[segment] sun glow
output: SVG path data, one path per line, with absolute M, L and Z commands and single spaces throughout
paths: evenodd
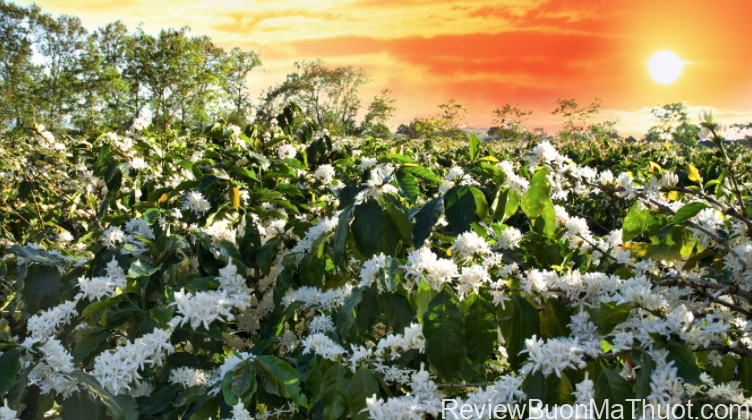
M 671 83 L 678 79 L 682 71 L 682 67 L 685 63 L 674 53 L 667 51 L 661 51 L 652 56 L 648 63 L 648 70 L 650 75 L 656 82 L 664 84 Z

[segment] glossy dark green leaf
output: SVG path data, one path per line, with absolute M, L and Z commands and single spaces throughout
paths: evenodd
M 397 206 L 388 198 L 385 202 L 385 207 L 384 212 L 391 222 L 392 225 L 396 231 L 398 237 L 402 242 L 405 247 L 411 247 L 413 244 L 413 233 L 412 226 L 405 212 L 397 208 Z
M 302 405 L 306 405 L 306 399 L 305 395 L 301 393 L 300 380 L 298 373 L 291 365 L 278 357 L 262 355 L 256 358 L 266 363 L 270 368 L 277 380 L 282 395 L 286 398 L 290 398 L 295 404 Z
M 458 186 L 451 189 L 447 192 L 444 199 L 446 220 L 455 232 L 459 233 L 463 233 L 469 230 L 471 224 L 476 220 L 476 202 L 473 194 L 468 187 Z
M 249 360 L 247 360 L 240 363 L 234 370 L 232 374 L 232 383 L 231 390 L 237 397 L 242 398 L 248 393 L 254 392 L 256 387 L 255 368 L 253 362 Z
M 176 385 L 165 386 L 165 385 L 160 387 L 149 396 L 144 399 L 142 403 L 142 410 L 143 414 L 156 414 L 161 412 L 170 407 L 173 401 L 177 395 L 178 389 Z
M 411 310 L 408 300 L 402 295 L 395 293 L 382 293 L 379 297 L 382 308 L 386 317 L 388 324 L 395 332 L 401 334 L 407 326 L 408 326 L 415 320 L 415 316 Z
M 597 326 L 600 334 L 605 335 L 609 333 L 619 324 L 627 320 L 633 308 L 633 305 L 629 303 L 624 303 L 618 304 L 615 302 L 601 302 L 598 307 L 586 309 L 590 316 L 590 320 Z
M 512 298 L 513 302 L 512 319 L 504 322 L 510 322 L 509 337 L 504 336 L 507 343 L 508 360 L 511 366 L 515 369 L 519 367 L 523 361 L 527 359 L 527 354 L 519 354 L 525 347 L 524 341 L 535 335 L 540 335 L 540 323 L 538 311 L 531 303 L 519 295 L 515 294 Z
M 347 371 L 341 364 L 337 363 L 323 375 L 321 387 L 321 401 L 324 406 L 324 420 L 337 420 L 343 417 L 347 413 L 350 381 L 346 377 Z
M 370 258 L 380 252 L 380 246 L 382 242 L 382 238 L 384 222 L 384 216 L 378 201 L 373 199 L 355 206 L 354 217 L 351 228 L 353 233 L 357 248 L 364 257 Z
M 684 382 L 696 385 L 700 383 L 700 376 L 702 372 L 697 363 L 695 354 L 686 347 L 675 344 L 668 346 L 667 361 L 674 361 L 674 365 L 677 369 L 679 376 L 684 379 Z
M 632 404 L 627 399 L 634 399 L 632 388 L 627 380 L 612 369 L 603 369 L 599 377 L 595 383 L 595 389 L 594 398 L 597 409 L 601 409 L 606 399 L 611 407 L 619 405 L 624 409 L 623 416 L 624 419 L 633 419 L 631 411 Z M 598 415 L 596 418 L 605 418 Z
M 45 310 L 57 305 L 60 301 L 60 294 L 62 286 L 60 273 L 57 267 L 45 265 L 39 265 L 33 275 L 31 283 L 31 294 L 34 298 L 39 308 Z
M 494 350 L 497 338 L 497 330 L 498 324 L 496 320 L 496 312 L 493 306 L 477 295 L 473 295 L 468 299 L 472 299 L 472 302 L 465 312 L 464 317 L 465 352 L 469 360 L 479 365 L 485 364 Z
M 442 291 L 432 299 L 423 318 L 423 333 L 426 340 L 426 351 L 430 363 L 444 379 L 451 380 L 458 376 L 460 365 L 459 361 L 464 358 L 465 328 L 461 312 L 446 291 Z
M 84 419 L 91 420 L 98 420 L 104 418 L 102 410 L 92 398 L 88 392 L 83 391 L 79 391 L 74 393 L 65 400 L 61 407 L 62 420 L 80 420 Z
M 409 202 L 414 203 L 419 196 L 420 192 L 418 187 L 418 183 L 415 177 L 411 174 L 406 172 L 401 171 L 396 173 L 396 176 L 399 187 L 401 193 Z
M 409 165 L 411 166 L 403 166 L 398 170 L 422 177 L 428 181 L 438 184 L 441 183 L 440 178 L 432 171 L 420 166 L 415 166 Z
M 130 269 L 128 270 L 127 277 L 134 278 L 144 276 L 149 276 L 156 272 L 159 268 L 159 265 L 156 266 L 146 261 L 142 260 L 135 260 L 131 265 Z
M 78 340 L 74 349 L 71 354 L 75 363 L 80 363 L 94 351 L 104 341 L 111 336 L 111 333 L 107 330 L 103 328 L 95 328 L 85 334 Z
M 344 253 L 350 228 L 350 223 L 352 215 L 354 209 L 353 206 L 346 206 L 339 215 L 338 223 L 334 231 L 334 235 L 332 241 L 332 253 L 331 257 L 333 262 L 336 264 L 341 264 L 344 260 Z
M 13 386 L 15 381 L 16 375 L 21 372 L 22 368 L 20 359 L 21 355 L 20 351 L 16 349 L 12 349 L 3 353 L 0 357 L 0 395 L 5 395 Z
M 116 420 L 127 420 L 128 416 L 116 397 L 114 396 L 97 381 L 94 377 L 79 370 L 74 369 L 69 375 L 86 385 L 90 390 L 98 395 L 102 400 L 107 410 L 108 414 Z
M 367 410 L 362 412 L 367 406 L 365 400 L 379 394 L 379 384 L 372 370 L 365 366 L 361 366 L 356 372 L 350 381 L 349 387 L 348 404 L 351 419 L 361 420 L 365 420 L 369 418 Z
M 425 240 L 429 238 L 434 227 L 438 221 L 443 202 L 443 197 L 439 197 L 425 203 L 417 213 L 415 216 L 415 222 L 413 225 L 413 232 L 414 246 L 419 249 L 424 244 Z

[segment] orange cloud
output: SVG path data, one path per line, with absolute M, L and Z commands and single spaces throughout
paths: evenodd
M 752 12 L 752 4 L 747 0 L 726 0 L 711 5 L 705 0 L 634 0 L 619 2 L 604 0 L 400 0 L 323 0 L 309 3 L 296 0 L 193 0 L 154 2 L 131 0 L 102 2 L 91 0 L 37 0 L 44 11 L 79 15 L 90 30 L 120 18 L 132 29 L 143 21 L 145 30 L 155 32 L 164 27 L 190 26 L 195 35 L 209 34 L 217 44 L 227 48 L 238 46 L 259 51 L 266 71 L 251 75 L 256 91 L 281 82 L 297 61 L 319 58 L 332 65 L 353 65 L 368 70 L 374 81 L 363 90 L 367 99 L 386 86 L 394 91 L 399 101 L 394 124 L 436 111 L 436 104 L 454 98 L 468 105 L 473 123 L 488 125 L 491 109 L 509 101 L 535 111 L 530 123 L 547 125 L 554 121 L 550 114 L 556 98 L 574 98 L 586 103 L 599 96 L 611 114 L 628 119 L 631 127 L 649 106 L 685 100 L 691 104 L 741 112 L 723 114 L 747 116 L 752 106 L 752 34 L 747 21 Z M 658 85 L 647 76 L 646 62 L 653 53 L 670 49 L 689 63 L 678 81 L 669 85 Z

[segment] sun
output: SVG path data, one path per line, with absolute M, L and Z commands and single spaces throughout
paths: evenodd
M 648 63 L 648 70 L 651 77 L 657 82 L 663 84 L 671 83 L 678 79 L 682 71 L 682 67 L 685 63 L 674 53 L 667 51 L 661 51 L 652 56 Z

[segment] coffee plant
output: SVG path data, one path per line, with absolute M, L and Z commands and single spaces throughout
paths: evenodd
M 671 404 L 752 404 L 752 233 L 751 154 L 744 146 L 724 143 L 711 117 L 701 124 L 715 148 L 700 148 L 677 142 L 628 143 L 584 136 L 557 148 L 545 140 L 487 144 L 470 134 L 468 142 L 448 145 L 419 140 L 334 137 L 291 102 L 272 121 L 258 121 L 244 128 L 220 123 L 188 136 L 151 131 L 144 120 L 136 120 L 129 131 L 90 138 L 57 137 L 40 126 L 27 138 L 4 138 L 0 147 L 0 269 L 2 313 L 0 324 L 0 419 L 355 419 L 442 419 L 442 404 L 521 404 L 536 398 L 549 418 L 557 417 L 555 404 L 640 402 L 622 418 L 641 418 L 640 408 Z

